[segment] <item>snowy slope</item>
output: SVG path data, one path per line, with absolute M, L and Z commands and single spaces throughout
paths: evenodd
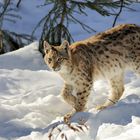
M 92 140 L 96 138 L 96 140 L 116 140 L 120 139 L 127 140 L 140 140 L 139 128 L 140 130 L 140 78 L 137 78 L 132 72 L 127 72 L 125 79 L 126 86 L 125 84 L 126 89 L 121 101 L 120 101 L 114 106 L 99 112 L 95 112 L 94 108 L 96 105 L 102 103 L 107 97 L 108 93 L 108 89 L 106 81 L 97 81 L 91 95 L 90 100 L 88 104 L 88 112 L 80 113 L 76 114 L 72 119 L 72 126 L 77 128 L 76 132 L 63 123 L 63 115 L 71 109 L 69 105 L 64 102 L 59 94 L 61 89 L 63 85 L 63 81 L 58 75 L 53 72 L 48 71 L 46 66 L 41 55 L 37 50 L 38 46 L 37 41 L 19 50 L 0 56 L 0 140 L 6 139 L 29 140 L 49 140 L 49 136 L 50 132 L 55 125 L 58 125 L 52 133 L 52 140 L 62 140 L 63 134 L 69 140 Z M 84 123 L 85 125 L 80 125 L 77 123 Z M 60 132 L 58 131 L 58 127 L 62 131 Z
M 67 138 L 69 140 L 134 140 L 140 140 L 140 136 L 139 132 L 140 128 L 140 78 L 135 75 L 131 72 L 127 72 L 125 76 L 125 91 L 121 100 L 114 106 L 99 112 L 94 111 L 95 106 L 104 102 L 108 94 L 108 89 L 107 82 L 101 80 L 96 82 L 90 98 L 89 100 L 87 112 L 76 114 L 72 119 L 72 126 L 76 128 L 75 131 L 63 123 L 63 115 L 72 109 L 61 99 L 60 92 L 63 85 L 63 79 L 53 72 L 50 72 L 45 64 L 41 55 L 38 51 L 38 42 L 34 42 L 28 46 L 14 52 L 9 53 L 0 56 L 0 140 L 49 140 L 49 135 L 52 134 L 52 140 L 62 140 Z M 34 27 L 39 19 L 49 11 L 43 7 L 41 12 L 36 6 L 42 4 L 43 0 L 31 0 L 33 1 L 25 0 L 21 8 L 20 14 L 23 18 L 24 22 L 20 21 L 15 24 L 8 22 L 4 24 L 4 28 L 8 28 L 12 31 L 16 30 L 18 32 L 31 33 L 31 28 Z M 89 25 L 99 32 L 111 27 L 114 17 L 102 17 L 98 14 L 90 11 L 88 11 L 88 17 L 78 16 L 82 21 L 86 21 L 88 25 Z M 140 4 L 135 4 L 131 6 L 139 12 L 131 12 L 125 9 L 118 19 L 117 24 L 122 23 L 135 23 L 140 25 Z M 81 28 L 77 25 L 71 24 L 70 30 L 75 40 L 80 40 L 92 35 L 81 30 Z M 41 30 L 36 31 L 37 38 L 40 36 Z M 83 124 L 85 125 L 79 125 L 78 123 Z M 50 131 L 54 128 L 53 132 Z M 54 126 L 58 126 L 55 129 Z

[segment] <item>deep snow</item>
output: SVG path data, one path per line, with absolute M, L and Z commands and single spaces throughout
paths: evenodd
M 5 139 L 32 140 L 44 140 L 49 139 L 48 136 L 52 128 L 57 124 L 59 124 L 58 127 L 54 129 L 52 139 L 55 140 L 63 139 L 61 136 L 63 132 L 69 140 L 92 140 L 96 138 L 96 140 L 116 140 L 120 139 L 131 140 L 139 140 L 140 138 L 139 132 L 140 124 L 140 78 L 138 78 L 131 72 L 127 72 L 125 77 L 126 89 L 124 95 L 120 101 L 115 105 L 109 108 L 99 112 L 95 111 L 94 107 L 98 104 L 102 103 L 107 97 L 108 91 L 108 87 L 106 81 L 101 80 L 96 82 L 94 89 L 91 94 L 88 105 L 88 111 L 83 113 L 79 113 L 75 115 L 72 119 L 72 126 L 77 127 L 78 123 L 84 121 L 85 126 L 81 125 L 82 129 L 78 128 L 80 132 L 76 131 L 75 132 L 63 123 L 63 115 L 71 109 L 61 98 L 60 91 L 63 85 L 63 80 L 56 73 L 46 70 L 48 69 L 43 60 L 42 55 L 37 51 L 38 45 L 37 41 L 19 50 L 0 56 L 0 125 L 0 135 L 1 139 Z M 61 133 L 60 134 L 57 128 L 61 129 Z
M 55 125 L 59 126 L 53 130 L 52 140 L 62 140 L 62 136 L 66 136 L 70 140 L 139 140 L 140 136 L 139 132 L 140 128 L 140 78 L 131 72 L 126 72 L 125 79 L 125 91 L 121 100 L 115 105 L 102 111 L 98 112 L 94 109 L 96 105 L 103 103 L 107 97 L 109 89 L 106 81 L 102 80 L 96 82 L 89 99 L 87 112 L 76 114 L 72 119 L 72 126 L 73 126 L 80 130 L 75 132 L 63 123 L 63 115 L 72 109 L 64 102 L 59 94 L 63 85 L 63 80 L 55 73 L 48 70 L 41 55 L 38 51 L 38 42 L 34 42 L 28 46 L 14 52 L 9 53 L 0 56 L 0 140 L 49 140 L 48 136 Z M 39 18 L 43 15 L 45 15 L 48 10 L 42 8 L 42 12 L 34 6 L 42 4 L 42 0 L 38 1 L 37 0 L 31 1 L 25 0 L 21 8 L 21 15 L 23 16 L 24 24 L 20 21 L 15 24 L 7 22 L 4 27 L 8 27 L 11 31 L 15 30 L 18 32 L 31 33 L 31 27 L 35 26 Z M 78 16 L 82 21 L 86 21 L 88 25 L 91 25 L 97 32 L 105 30 L 111 27 L 114 17 L 102 17 L 98 14 L 89 10 L 88 13 L 88 17 Z M 117 23 L 135 23 L 140 25 L 140 13 L 139 15 L 140 4 L 136 4 L 131 6 L 138 11 L 136 12 L 131 12 L 128 10 L 123 10 L 123 11 L 118 19 Z M 80 40 L 92 35 L 81 30 L 81 28 L 77 25 L 71 24 L 70 29 L 75 40 Z M 37 37 L 39 37 L 41 30 L 36 31 Z M 85 125 L 77 126 L 84 121 Z M 61 131 L 59 133 L 58 127 Z M 30 18 L 34 16 L 34 19 Z

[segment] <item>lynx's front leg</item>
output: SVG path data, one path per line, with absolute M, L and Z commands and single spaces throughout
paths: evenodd
M 65 83 L 65 85 L 64 86 L 61 94 L 64 100 L 74 108 L 74 107 L 76 103 L 76 98 L 73 94 L 72 96 L 73 88 L 71 85 Z M 75 110 L 70 111 L 72 112 L 67 113 L 64 117 L 64 120 L 67 124 L 69 121 L 69 120 L 71 117 L 75 112 Z
M 63 98 L 66 102 L 74 107 L 76 102 L 76 98 L 73 94 L 72 96 L 73 88 L 71 85 L 65 83 L 64 88 L 63 86 L 62 93 L 61 94 Z
M 77 94 L 75 95 L 77 95 L 76 99 L 74 103 L 75 103 L 74 108 L 74 110 L 73 111 L 69 113 L 64 116 L 64 121 L 67 123 L 69 123 L 70 118 L 72 117 L 74 113 L 79 112 L 81 112 L 85 110 L 85 108 L 89 95 L 91 91 L 92 84 L 88 83 L 90 84 L 85 84 L 83 83 L 82 85 L 77 88 L 76 87 Z
M 108 99 L 103 105 L 99 106 L 96 107 L 97 110 L 101 110 L 116 103 L 121 97 L 123 93 L 124 89 L 124 87 L 123 74 L 122 73 L 119 75 L 117 75 L 113 77 L 109 80 L 111 90 L 111 94 L 108 98 Z
M 84 83 L 79 81 L 78 83 L 77 81 L 77 85 L 79 85 L 73 88 L 75 88 L 77 97 L 76 97 L 71 94 L 69 95 L 70 92 L 72 92 L 72 90 L 70 90 L 70 86 L 68 89 L 68 87 L 63 90 L 63 96 L 66 101 L 73 106 L 74 110 L 71 110 L 73 111 L 69 113 L 64 116 L 64 121 L 67 123 L 69 123 L 69 119 L 71 118 L 74 113 L 84 111 L 85 109 L 85 108 L 87 101 L 89 95 L 91 90 L 92 84 L 91 85 L 92 81 L 87 84 L 88 83 Z
M 76 91 L 77 89 L 77 98 L 76 103 L 74 109 L 75 107 L 76 112 L 80 112 L 85 110 L 86 108 L 86 104 L 91 91 L 92 85 L 92 80 L 86 79 L 86 81 L 82 82 L 81 81 L 79 85 L 81 86 L 77 87 Z

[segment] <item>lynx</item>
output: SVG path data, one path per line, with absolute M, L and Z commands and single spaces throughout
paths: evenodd
M 47 65 L 54 71 L 60 74 L 60 75 L 64 80 L 64 87 L 61 93 L 65 101 L 69 104 L 74 108 L 74 112 L 65 116 L 72 116 L 72 114 L 76 112 L 80 112 L 85 110 L 87 101 L 93 86 L 94 81 L 101 78 L 105 78 L 109 82 L 111 90 L 111 94 L 109 95 L 108 99 L 104 104 L 97 107 L 100 110 L 105 108 L 114 104 L 119 100 L 123 93 L 124 89 L 124 73 L 126 69 L 129 69 L 139 74 L 140 74 L 140 27 L 136 25 L 132 24 L 122 24 L 103 32 L 84 40 L 76 42 L 70 45 L 65 39 L 60 46 L 53 46 L 48 43 L 44 40 L 44 45 L 45 55 L 44 59 Z

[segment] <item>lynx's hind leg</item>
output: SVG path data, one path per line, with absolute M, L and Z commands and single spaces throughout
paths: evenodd
M 137 57 L 133 63 L 134 63 L 133 69 L 135 73 L 136 72 L 140 77 L 140 56 L 137 56 Z M 140 54 L 140 53 L 139 52 L 139 54 Z
M 99 110 L 103 109 L 116 103 L 121 97 L 123 93 L 124 89 L 124 82 L 123 77 L 124 79 L 123 75 L 124 76 L 122 72 L 121 74 L 114 76 L 111 78 L 109 80 L 111 91 L 111 92 L 110 96 L 109 96 L 107 101 L 102 105 L 101 106 L 97 106 L 96 109 Z

